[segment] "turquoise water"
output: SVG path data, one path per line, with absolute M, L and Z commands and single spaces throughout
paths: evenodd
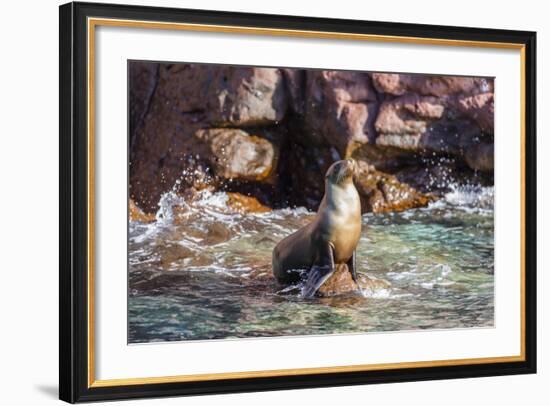
M 190 204 L 170 193 L 164 196 L 155 224 L 143 224 L 132 221 L 129 225 L 129 299 L 128 327 L 130 344 L 144 342 L 300 335 L 481 327 L 494 326 L 494 255 L 493 188 L 457 188 L 429 207 L 398 213 L 364 215 L 362 236 L 357 251 L 358 270 L 365 275 L 386 280 L 392 286 L 326 298 L 303 299 L 298 289 L 280 287 L 271 275 L 271 250 L 279 240 L 311 220 L 314 214 L 302 208 L 277 210 L 260 214 L 241 214 L 228 212 L 225 193 L 205 194 L 200 201 Z

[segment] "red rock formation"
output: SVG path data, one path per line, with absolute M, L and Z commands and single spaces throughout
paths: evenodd
M 466 117 L 469 117 L 477 123 L 482 131 L 486 133 L 493 134 L 494 130 L 494 97 L 493 93 L 482 93 L 457 99 L 458 110 Z
M 206 158 L 217 176 L 227 179 L 245 181 L 273 181 L 273 176 L 277 166 L 278 151 L 276 145 L 263 138 L 249 134 L 242 130 L 236 129 L 217 129 L 199 130 L 194 134 L 199 144 L 203 145 L 204 151 L 198 145 L 196 151 Z
M 161 195 L 176 186 L 183 192 L 209 188 L 226 190 L 259 197 L 262 205 L 302 205 L 315 210 L 323 194 L 325 172 L 334 160 L 352 156 L 370 170 L 359 177 L 357 182 L 365 211 L 399 210 L 426 205 L 433 197 L 423 193 L 430 188 L 417 187 L 429 169 L 426 157 L 444 157 L 458 162 L 448 166 L 449 171 L 466 171 L 470 168 L 491 174 L 493 168 L 494 92 L 493 81 L 485 78 L 318 70 L 235 67 L 216 65 L 151 63 L 131 62 L 130 67 L 130 195 L 137 205 L 147 213 L 155 212 Z
M 484 78 L 455 76 L 413 74 L 371 73 L 371 77 L 374 85 L 378 92 L 398 96 L 409 93 L 426 96 L 443 97 L 459 94 L 475 94 L 489 92 L 493 92 L 493 84 L 492 80 Z
M 374 138 L 374 130 L 373 125 L 376 112 L 377 96 L 370 83 L 370 79 L 367 73 L 342 71 L 308 71 L 305 92 L 305 111 L 304 122 L 308 136 L 314 142 L 336 148 L 342 158 L 350 156 L 354 149 Z

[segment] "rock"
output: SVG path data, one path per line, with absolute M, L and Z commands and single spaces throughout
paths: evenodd
M 395 176 L 378 171 L 373 168 L 368 166 L 365 162 L 358 161 L 358 170 L 355 179 L 355 184 L 360 196 L 363 213 L 368 212 L 380 213 L 394 211 L 401 211 L 413 208 L 424 207 L 434 200 L 435 196 L 422 193 L 410 186 L 399 181 Z
M 332 296 L 357 291 L 359 287 L 352 277 L 351 273 L 350 273 L 346 264 L 336 264 L 336 270 L 321 286 L 315 295 L 322 297 Z
M 156 213 L 161 195 L 172 190 L 180 194 L 188 191 L 221 190 L 255 198 L 260 207 L 304 206 L 316 211 L 324 192 L 324 174 L 333 161 L 351 156 L 372 169 L 358 180 L 364 211 L 387 211 L 423 206 L 433 197 L 421 187 L 421 179 L 431 179 L 434 171 L 421 171 L 429 166 L 426 159 L 455 159 L 457 164 L 447 167 L 454 174 L 474 174 L 490 181 L 493 165 L 494 98 L 492 79 L 450 76 L 374 73 L 320 70 L 235 67 L 221 65 L 153 63 L 132 62 L 129 67 L 130 85 L 130 197 L 144 213 Z M 242 210 L 256 210 L 254 201 L 242 201 Z M 442 179 L 447 175 L 441 170 L 436 177 Z
M 209 167 L 211 161 L 201 154 L 205 144 L 196 136 L 197 130 L 233 125 L 245 126 L 275 124 L 282 120 L 287 109 L 286 96 L 282 74 L 278 69 L 266 68 L 253 68 L 192 64 L 158 64 L 158 81 L 142 124 L 136 128 L 133 137 L 135 141 L 131 151 L 130 195 L 146 212 L 155 212 L 161 195 L 170 190 L 178 180 L 180 189 L 191 187 L 199 189 L 204 187 L 204 182 L 215 182 Z M 231 154 L 236 154 L 245 159 L 244 163 L 224 160 L 225 169 L 220 172 L 222 177 L 238 177 L 244 180 L 271 181 L 271 169 L 264 166 L 267 161 L 272 162 L 276 157 L 274 149 L 258 138 L 249 137 L 248 142 L 241 143 L 243 136 L 234 141 L 225 140 Z M 266 160 L 256 165 L 249 162 L 254 156 Z M 218 169 L 223 165 L 215 164 Z
M 135 203 L 132 199 L 129 199 L 129 218 L 131 222 L 150 223 L 155 221 L 155 214 L 144 213 Z
M 394 95 L 403 95 L 407 90 L 406 80 L 405 75 L 400 74 L 384 73 L 371 73 L 370 76 L 372 80 L 372 83 L 376 90 L 381 93 L 388 93 Z
M 391 101 L 382 103 L 375 124 L 375 128 L 379 135 L 376 140 L 377 145 L 397 147 L 403 149 L 419 149 L 421 136 L 427 132 L 430 124 L 435 121 L 442 118 L 445 108 L 436 97 L 424 97 L 408 95 L 398 98 Z
M 457 164 L 455 159 L 447 159 L 435 158 L 435 159 L 407 166 L 401 169 L 394 174 L 399 181 L 408 185 L 421 192 L 429 195 L 433 193 L 440 196 L 449 191 L 449 184 L 459 183 L 463 179 L 459 179 L 457 175 L 463 172 Z
M 134 142 L 134 137 L 136 129 L 142 122 L 148 110 L 150 102 L 158 80 L 158 71 L 159 65 L 155 63 L 145 62 L 136 62 L 129 63 L 129 68 L 128 72 L 129 76 L 129 121 L 130 149 Z
M 474 145 L 465 151 L 465 160 L 469 167 L 475 170 L 486 171 L 493 171 L 494 167 L 494 143 L 481 143 Z
M 362 206 L 362 213 L 371 212 L 385 212 L 395 210 L 399 211 L 419 207 L 423 207 L 436 198 L 432 195 L 423 193 L 405 183 L 401 182 L 393 175 L 378 170 L 372 163 L 377 158 L 383 162 L 385 157 L 389 158 L 393 154 L 404 161 L 395 163 L 396 167 L 391 169 L 397 170 L 402 162 L 409 162 L 403 159 L 401 150 L 386 148 L 381 148 L 368 144 L 355 151 L 354 157 L 357 161 L 358 169 L 355 179 L 355 184 L 360 195 Z M 311 147 L 306 149 L 297 145 L 290 148 L 289 156 L 283 156 L 281 166 L 286 172 L 280 173 L 281 180 L 287 187 L 284 191 L 285 195 L 289 197 L 288 206 L 303 206 L 316 212 L 324 193 L 324 174 L 333 161 L 339 159 L 333 155 L 337 152 L 321 148 Z M 417 158 L 410 155 L 411 162 L 417 162 Z M 293 176 L 297 172 L 301 176 Z
M 288 104 L 291 111 L 298 116 L 303 116 L 305 109 L 305 94 L 304 92 L 306 80 L 306 70 L 302 69 L 291 69 L 287 68 L 285 69 L 281 69 L 285 82 L 285 86 L 288 96 Z
M 274 173 L 277 166 L 277 153 L 274 144 L 263 138 L 248 134 L 242 129 L 218 129 L 198 130 L 194 135 L 206 148 L 203 155 L 214 169 L 216 175 L 225 179 L 244 181 L 269 181 Z
M 308 71 L 307 76 L 305 94 L 305 110 L 304 123 L 308 138 L 312 143 L 336 148 L 342 158 L 350 156 L 354 149 L 368 142 L 370 137 L 374 139 L 374 129 L 373 125 L 377 107 L 377 97 L 370 83 L 369 77 L 366 73 L 341 71 Z
M 213 125 L 244 126 L 256 126 L 277 123 L 283 119 L 287 108 L 286 92 L 281 70 L 272 68 L 255 68 L 233 67 L 228 66 L 221 69 L 217 67 L 209 81 L 209 87 L 207 108 L 210 113 L 210 121 Z M 199 92 L 196 97 L 204 97 Z
M 493 134 L 494 132 L 494 97 L 493 93 L 483 93 L 475 95 L 459 98 L 457 102 L 458 109 L 464 116 L 469 118 L 477 123 L 482 131 L 486 133 Z
M 147 212 L 154 212 L 162 194 L 170 190 L 185 173 L 188 180 L 196 173 L 202 172 L 201 177 L 208 177 L 195 158 L 195 147 L 194 132 L 203 125 L 202 123 L 205 118 L 205 112 L 200 109 L 200 105 L 191 105 L 185 93 L 186 86 L 190 80 L 189 76 L 193 69 L 187 69 L 188 65 L 175 65 L 159 64 L 159 77 L 157 85 L 142 125 L 137 128 L 135 134 L 135 139 L 130 158 L 130 195 L 141 208 Z M 184 110 L 188 108 L 194 110 Z
M 431 96 L 407 95 L 382 103 L 375 125 L 378 134 L 376 145 L 382 147 L 390 147 L 417 152 L 421 154 L 431 153 L 444 154 L 451 154 L 462 157 L 466 148 L 477 138 L 482 136 L 481 129 L 472 118 L 456 110 L 456 100 L 436 98 Z
M 386 280 L 375 278 L 362 274 L 358 273 L 358 284 L 354 281 L 350 273 L 346 264 L 336 264 L 336 270 L 319 289 L 315 295 L 319 297 L 329 297 L 353 292 L 357 292 L 361 289 L 373 293 L 379 290 L 391 288 L 391 284 Z
M 286 148 L 286 153 L 281 154 L 281 162 L 279 166 L 280 170 L 278 176 L 280 182 L 282 187 L 279 193 L 286 197 L 286 202 L 282 202 L 284 206 L 298 207 L 302 206 L 314 211 L 316 211 L 324 194 L 325 180 L 325 174 L 331 164 L 340 158 L 337 149 L 314 145 L 303 146 L 300 144 L 293 142 Z
M 378 90 L 398 97 L 387 100 L 382 103 L 375 124 L 375 128 L 377 132 L 376 145 L 382 147 L 389 147 L 421 153 L 451 154 L 465 160 L 473 169 L 491 170 L 491 159 L 487 153 L 478 152 L 476 145 L 481 141 L 488 143 L 492 142 L 491 136 L 494 130 L 494 111 L 493 80 L 484 78 L 393 74 L 380 74 L 372 73 L 371 77 L 374 85 Z
M 397 171 L 405 166 L 414 165 L 418 160 L 417 154 L 412 150 L 390 146 L 378 145 L 369 143 L 358 148 L 353 152 L 352 157 L 357 161 L 362 161 L 374 167 L 375 169 L 383 172 L 392 173 Z
M 261 204 L 257 198 L 244 195 L 240 193 L 232 192 L 228 192 L 227 194 L 229 198 L 227 204 L 232 210 L 243 213 L 262 213 L 271 211 L 271 208 Z
M 256 68 L 193 64 L 160 64 L 159 74 L 162 81 L 170 83 L 169 96 L 173 101 L 173 108 L 177 109 L 181 115 L 190 115 L 197 121 L 201 121 L 212 126 L 252 126 L 275 123 L 282 120 L 287 109 L 285 87 L 282 74 L 279 69 L 271 68 Z
M 411 74 L 371 73 L 372 83 L 378 92 L 385 93 L 396 96 L 401 96 L 408 93 L 412 93 L 423 96 L 432 96 L 439 97 L 460 94 L 475 94 L 493 91 L 493 80 L 488 78 L 452 76 L 433 75 Z

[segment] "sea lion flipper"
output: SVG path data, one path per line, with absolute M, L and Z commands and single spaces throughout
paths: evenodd
M 302 296 L 308 298 L 313 297 L 322 284 L 334 273 L 334 268 L 331 269 L 329 266 L 320 266 L 314 265 L 309 272 L 308 277 L 302 289 Z
M 352 256 L 348 261 L 347 263 L 348 269 L 350 272 L 354 281 L 354 282 L 358 283 L 358 277 L 356 269 L 356 252 L 354 249 Z
M 307 280 L 306 280 L 302 289 L 302 296 L 308 298 L 313 297 L 321 285 L 334 273 L 335 269 L 333 250 L 331 245 L 327 243 L 325 251 L 321 253 L 321 260 L 319 265 L 313 265 L 308 274 Z

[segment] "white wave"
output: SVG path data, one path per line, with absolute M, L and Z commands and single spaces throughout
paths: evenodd
M 468 185 L 464 186 L 451 185 L 451 191 L 445 194 L 444 201 L 452 205 L 457 206 L 483 208 L 492 208 L 494 203 L 494 186 L 486 187 Z
M 215 208 L 226 209 L 229 197 L 225 192 L 216 192 L 212 193 L 211 191 L 202 191 L 199 198 L 196 202 L 194 202 L 196 206 L 211 207 Z
M 381 289 L 361 289 L 360 292 L 362 296 L 367 298 L 382 299 L 387 299 L 392 297 L 391 290 L 392 289 L 387 289 L 383 288 Z

